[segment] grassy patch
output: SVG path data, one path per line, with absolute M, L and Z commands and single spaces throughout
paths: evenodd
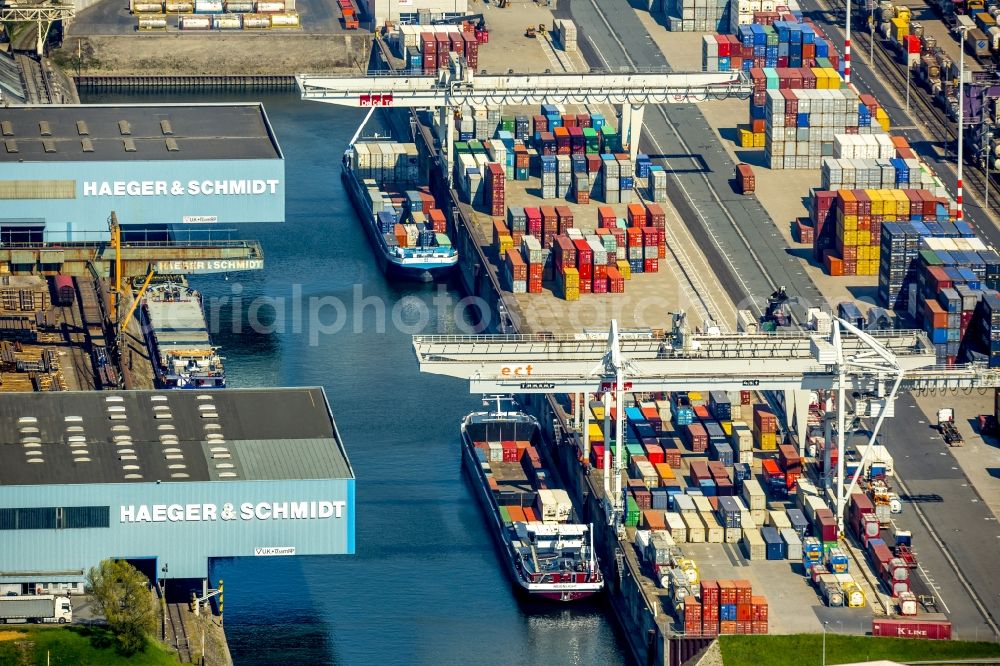
M 987 642 L 945 641 L 871 637 L 826 634 L 826 663 L 832 665 L 872 660 L 887 659 L 906 662 L 920 660 L 994 658 L 1000 657 L 1000 644 Z M 796 635 L 740 636 L 720 636 L 720 645 L 725 666 L 791 666 L 799 666 L 822 661 L 823 634 L 801 634 Z
M 0 641 L 0 666 L 27 666 L 44 665 L 48 662 L 53 666 L 69 665 L 92 666 L 159 666 L 178 664 L 176 657 L 158 642 L 151 641 L 144 652 L 130 657 L 121 656 L 116 652 L 114 636 L 106 629 L 86 626 L 10 626 L 4 627 Z

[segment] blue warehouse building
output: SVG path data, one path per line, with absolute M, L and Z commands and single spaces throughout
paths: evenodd
M 87 570 L 105 558 L 127 559 L 154 579 L 207 579 L 211 558 L 354 554 L 355 478 L 322 388 L 167 391 L 7 393 L 0 403 L 0 593 L 31 593 L 38 589 L 81 591 Z
M 214 225 L 284 221 L 285 180 L 283 155 L 261 104 L 180 104 L 176 105 L 79 105 L 0 108 L 0 242 L 60 242 L 108 240 L 108 216 L 115 211 L 125 233 L 140 238 L 145 234 L 183 227 L 204 230 Z

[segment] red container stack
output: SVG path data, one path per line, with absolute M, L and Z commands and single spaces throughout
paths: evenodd
M 614 228 L 616 224 L 616 216 L 613 208 L 609 206 L 600 206 L 598 209 L 598 227 L 610 229 Z
M 707 450 L 708 440 L 707 432 L 699 422 L 684 426 L 683 431 L 689 447 L 693 452 L 700 453 Z
M 568 229 L 573 228 L 574 224 L 574 219 L 572 211 L 568 206 L 563 205 L 555 207 L 555 210 L 558 222 L 558 234 L 566 234 Z
M 486 205 L 489 210 L 491 215 L 495 217 L 502 217 L 505 213 L 505 180 L 506 180 L 504 167 L 498 163 L 489 163 L 487 166 L 486 199 Z
M 473 33 L 464 31 L 461 33 L 464 44 L 464 53 L 468 66 L 474 70 L 478 67 L 478 48 L 479 44 Z
M 435 33 L 434 36 L 436 40 L 437 65 L 437 69 L 445 68 L 449 65 L 450 39 L 446 33 Z
M 439 209 L 431 209 L 428 213 L 429 220 L 435 232 L 440 233 L 445 233 L 447 230 L 447 225 L 446 218 L 443 211 Z
M 608 267 L 607 271 L 608 289 L 609 293 L 623 293 L 625 289 L 624 279 L 616 267 Z
M 543 206 L 540 208 L 542 220 L 541 237 L 543 247 L 548 248 L 552 246 L 553 239 L 559 232 L 559 226 L 558 215 L 554 206 Z
M 543 238 L 543 219 L 541 211 L 539 208 L 529 208 L 525 207 L 525 215 L 527 222 L 527 234 L 532 235 L 538 238 Z
M 658 258 L 665 258 L 666 254 L 666 243 L 665 214 L 662 208 L 659 204 L 651 202 L 646 202 L 646 224 L 649 226 L 659 230 L 660 234 L 658 246 Z
M 580 283 L 579 288 L 580 293 L 592 293 L 593 267 L 593 252 L 588 243 L 580 239 L 573 241 L 577 251 L 577 265 Z
M 423 57 L 423 67 L 424 73 L 434 73 L 437 69 L 437 42 L 435 33 L 429 32 L 421 32 L 420 35 L 422 55 Z

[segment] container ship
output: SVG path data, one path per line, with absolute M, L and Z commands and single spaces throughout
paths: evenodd
M 199 292 L 177 282 L 151 286 L 142 301 L 143 328 L 153 363 L 158 387 L 165 388 L 198 389 L 225 388 L 226 379 L 222 361 L 216 348 L 211 343 Z
M 381 269 L 389 278 L 425 282 L 446 279 L 457 266 L 458 254 L 447 233 L 447 224 L 444 212 L 436 207 L 434 199 L 425 186 L 421 187 L 417 147 L 412 143 L 402 143 L 387 139 L 363 139 L 354 143 L 345 153 L 342 163 L 341 177 L 368 236 Z
M 572 505 L 565 490 L 552 487 L 552 480 L 541 464 L 535 446 L 540 440 L 540 428 L 536 419 L 519 411 L 502 411 L 501 401 L 497 400 L 495 412 L 476 412 L 467 416 L 461 425 L 463 465 L 471 477 L 510 573 L 520 590 L 530 597 L 558 601 L 575 601 L 592 595 L 603 589 L 604 581 L 594 552 L 591 526 L 576 522 Z

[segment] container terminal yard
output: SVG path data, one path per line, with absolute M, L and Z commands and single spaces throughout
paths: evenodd
M 421 371 L 465 379 L 474 393 L 510 394 L 545 427 L 529 442 L 469 441 L 466 463 L 479 455 L 483 488 L 518 458 L 532 492 L 496 493 L 495 513 L 514 535 L 543 534 L 550 488 L 568 492 L 577 522 L 588 524 L 610 606 L 636 663 L 683 663 L 722 635 L 817 633 L 997 641 L 1000 588 L 990 573 L 1000 498 L 990 472 L 1000 370 L 997 223 L 987 203 L 989 176 L 965 164 L 965 200 L 957 191 L 946 75 L 906 92 L 903 77 L 874 75 L 891 67 L 904 13 L 955 60 L 961 50 L 928 7 L 858 9 L 879 18 L 870 67 L 857 45 L 846 67 L 840 11 L 828 5 L 739 1 L 711 7 L 681 1 L 647 9 L 592 1 L 558 8 L 483 6 L 485 20 L 455 29 L 396 25 L 378 31 L 373 58 L 387 72 L 296 76 L 303 99 L 351 106 L 387 107 L 397 141 L 354 136 L 342 162 L 357 185 L 351 199 L 376 252 L 455 247 L 463 291 L 487 299 L 487 336 L 415 336 L 413 345 Z M 184 239 L 160 234 L 176 217 L 221 224 L 282 219 L 281 151 L 261 109 L 106 107 L 5 108 L 6 198 L 16 201 L 18 220 L 56 211 L 44 224 L 4 226 L 4 364 L 4 390 L 44 392 L 126 387 L 125 393 L 26 395 L 8 405 L 30 464 L 1 488 L 54 482 L 42 471 L 48 455 L 33 456 L 40 421 L 30 409 L 98 412 L 177 411 L 179 428 L 217 401 L 234 401 L 231 427 L 246 431 L 231 451 L 216 451 L 217 437 L 191 435 L 212 480 L 307 478 L 265 458 L 295 448 L 249 416 L 253 400 L 301 396 L 293 390 L 147 391 L 157 386 L 225 386 L 220 358 L 185 355 L 189 339 L 164 361 L 165 334 L 146 300 L 192 294 L 175 274 L 262 267 L 263 251 L 251 241 Z M 170 163 L 194 149 L 190 114 L 207 114 L 228 131 L 237 116 L 249 129 L 206 153 L 171 174 Z M 320 449 L 340 454 L 322 482 L 341 483 L 348 520 L 353 521 L 353 478 L 327 407 Z M 224 182 L 208 175 L 212 159 L 247 160 L 246 172 Z M 112 175 L 77 182 L 78 164 L 96 151 Z M 354 552 L 349 521 L 341 541 L 314 548 L 290 534 L 301 552 Z M 118 456 L 125 478 L 146 484 L 145 455 Z M 68 158 L 66 179 L 43 184 L 26 170 L 56 168 Z M 151 221 L 128 197 L 165 197 Z M 136 135 L 150 173 L 135 181 Z M 212 201 L 233 184 L 237 209 Z M 163 470 L 183 483 L 187 459 Z M 537 551 L 519 541 L 510 551 L 531 558 Z M 82 440 L 71 463 L 91 462 Z M 981 52 L 970 72 L 991 68 Z M 123 499 L 121 523 L 135 522 Z
M 810 188 L 820 189 L 819 165 L 802 172 L 768 173 L 759 169 L 762 150 L 758 156 L 738 149 L 734 151 L 731 140 L 720 139 L 718 135 L 736 137 L 733 117 L 747 117 L 747 100 L 711 102 L 695 106 L 661 106 L 661 117 L 652 106 L 644 116 L 647 141 L 639 143 L 639 149 L 653 155 L 691 155 L 683 137 L 701 141 L 698 158 L 675 158 L 666 162 L 672 172 L 665 184 L 668 196 L 652 205 L 630 210 L 619 201 L 595 210 L 608 201 L 607 193 L 590 192 L 596 201 L 586 205 L 545 194 L 545 180 L 533 180 L 529 175 L 525 184 L 519 183 L 516 161 L 513 179 L 506 179 L 501 189 L 488 185 L 482 202 L 467 202 L 474 197 L 468 182 L 458 184 L 451 195 L 457 200 L 458 242 L 464 257 L 474 253 L 476 262 L 461 261 L 467 289 L 479 294 L 495 293 L 504 313 L 510 319 L 510 329 L 530 334 L 523 338 L 507 338 L 504 345 L 489 344 L 489 340 L 417 338 L 414 343 L 423 369 L 471 379 L 474 392 L 558 392 L 559 387 L 582 387 L 588 384 L 587 375 L 593 376 L 591 386 L 615 387 L 615 379 L 592 369 L 605 355 L 606 324 L 612 318 L 624 319 L 623 326 L 634 327 L 639 322 L 628 318 L 634 316 L 645 294 L 671 291 L 662 306 L 668 309 L 679 308 L 670 298 L 691 299 L 680 306 L 688 310 L 688 321 L 673 326 L 667 317 L 657 320 L 659 325 L 638 331 L 630 330 L 622 343 L 622 357 L 629 359 L 628 346 L 635 345 L 632 371 L 642 376 L 642 353 L 671 356 L 694 327 L 704 327 L 709 337 L 697 337 L 693 347 L 710 344 L 711 337 L 725 337 L 728 330 L 765 330 L 773 327 L 783 328 L 785 320 L 806 323 L 813 330 L 828 332 L 831 305 L 855 296 L 868 296 L 873 302 L 878 282 L 877 266 L 866 270 L 858 285 L 844 286 L 844 280 L 824 274 L 823 267 L 785 251 L 797 247 L 790 230 L 799 218 L 808 218 L 809 207 L 799 207 Z M 791 529 L 792 517 L 799 519 L 799 511 L 807 515 L 824 510 L 807 498 L 823 494 L 823 452 L 836 448 L 822 435 L 827 412 L 833 412 L 830 397 L 820 390 L 807 398 L 783 391 L 768 396 L 765 392 L 738 391 L 736 395 L 723 393 L 714 397 L 728 414 L 737 401 L 747 423 L 756 424 L 744 432 L 756 431 L 759 440 L 765 420 L 782 424 L 775 441 L 784 441 L 786 425 L 802 436 L 789 436 L 790 450 L 782 447 L 780 456 L 772 453 L 770 444 L 743 445 L 757 453 L 743 453 L 756 480 L 744 491 L 746 525 L 776 526 L 759 539 L 741 534 L 730 520 L 730 529 L 724 529 L 725 516 L 731 515 L 721 506 L 730 502 L 700 499 L 701 493 L 691 491 L 692 484 L 711 487 L 712 481 L 705 478 L 706 470 L 695 449 L 695 437 L 683 434 L 683 417 L 676 415 L 689 409 L 699 410 L 703 421 L 713 422 L 712 394 L 709 389 L 729 378 L 723 364 L 702 393 L 673 393 L 672 396 L 658 392 L 622 396 L 622 410 L 639 412 L 619 432 L 632 439 L 648 428 L 656 443 L 651 448 L 629 447 L 628 477 L 634 485 L 620 503 L 624 505 L 616 518 L 625 529 L 608 532 L 608 547 L 602 553 L 604 560 L 613 560 L 616 567 L 607 575 L 617 590 L 611 594 L 629 638 L 639 637 L 632 645 L 641 662 L 652 647 L 655 662 L 669 650 L 655 641 L 644 641 L 648 628 L 661 637 L 676 636 L 674 649 L 682 652 L 691 648 L 682 637 L 721 631 L 728 633 L 740 632 L 740 620 L 721 619 L 698 608 L 693 602 L 689 611 L 679 597 L 708 595 L 710 607 L 715 593 L 711 591 L 718 581 L 750 581 L 750 614 L 741 621 L 750 623 L 741 633 L 752 633 L 755 618 L 760 630 L 767 624 L 758 618 L 768 614 L 771 632 L 822 631 L 826 623 L 836 623 L 846 630 L 881 633 L 895 630 L 905 635 L 907 629 L 891 629 L 906 624 L 879 619 L 917 613 L 922 626 L 913 630 L 943 636 L 989 637 L 994 635 L 991 610 L 966 577 L 977 570 L 985 574 L 985 563 L 976 550 L 978 535 L 964 544 L 960 535 L 949 534 L 943 540 L 940 527 L 927 517 L 931 507 L 923 507 L 911 486 L 927 487 L 936 475 L 908 461 L 915 456 L 900 454 L 899 441 L 922 442 L 914 445 L 930 449 L 933 445 L 938 453 L 948 455 L 939 435 L 928 435 L 914 423 L 906 430 L 889 418 L 879 440 L 888 446 L 869 456 L 877 456 L 877 463 L 866 460 L 858 477 L 869 479 L 853 489 L 865 488 L 867 494 L 853 494 L 845 504 L 839 533 L 845 536 L 835 556 L 818 555 L 816 559 L 825 560 L 830 574 L 813 571 L 816 585 L 810 585 L 799 568 L 804 561 L 792 533 L 781 539 L 781 529 Z M 632 220 L 643 213 L 665 227 L 669 220 L 683 219 L 689 227 L 668 232 L 662 249 L 654 246 L 656 256 L 679 268 L 668 277 L 634 272 L 624 281 L 624 293 L 584 295 L 583 287 L 576 294 L 553 271 L 565 267 L 566 247 L 559 240 L 560 234 L 573 241 L 574 232 L 566 230 L 580 228 L 585 236 L 598 227 L 609 230 L 644 226 Z M 602 488 L 601 455 L 590 457 L 598 440 L 602 449 L 608 426 L 589 400 L 580 396 L 575 409 L 571 400 L 540 400 L 526 395 L 525 403 L 546 418 L 553 416 L 558 428 L 552 433 L 552 448 L 548 451 L 582 501 L 590 501 L 591 515 L 606 518 L 614 502 L 602 503 L 608 487 Z M 536 66 L 536 71 L 558 67 L 561 71 L 585 70 L 586 65 L 650 65 L 665 64 L 650 56 L 659 55 L 651 49 L 637 51 L 646 59 L 636 62 L 639 56 L 634 49 L 626 53 L 613 47 L 616 31 L 590 32 L 583 55 L 593 55 L 604 62 L 583 63 L 575 48 L 562 49 L 557 40 L 543 43 L 543 54 L 548 58 Z M 647 25 L 677 71 L 701 69 L 697 57 L 702 35 L 687 42 L 687 54 L 670 55 L 668 40 L 682 42 L 685 35 L 667 35 L 656 25 L 643 20 L 642 12 L 617 12 L 614 21 L 631 35 L 645 33 Z M 995 379 L 985 367 L 979 370 L 943 369 L 927 384 L 916 383 L 911 387 L 927 392 L 957 385 L 991 388 Z M 673 478 L 680 479 L 704 510 L 692 507 L 707 527 L 704 531 L 685 520 L 683 508 L 658 516 L 657 509 L 671 508 L 673 504 L 667 497 L 677 488 Z M 542 230 L 536 233 L 551 236 L 552 266 L 533 258 L 531 241 L 524 241 L 530 223 L 518 220 L 521 215 L 530 220 L 529 208 L 539 208 Z M 350 83 L 334 83 L 309 76 L 299 78 L 306 99 L 324 96 L 319 92 L 323 87 L 332 91 L 325 100 L 341 103 L 350 96 Z M 747 198 L 733 193 L 730 181 L 736 161 L 754 162 L 756 198 Z M 835 308 L 833 312 L 868 330 L 896 328 L 898 315 L 882 310 L 874 313 L 870 325 L 865 315 L 853 315 L 850 308 Z M 908 352 L 922 356 L 931 367 L 939 362 L 948 366 L 947 349 L 936 349 L 930 338 L 917 333 Z M 568 115 L 578 122 L 582 113 L 591 124 L 596 117 L 616 118 L 613 110 L 581 105 L 558 108 L 558 117 L 565 123 Z M 851 409 L 860 417 L 877 415 L 891 403 L 880 402 L 886 391 L 861 397 Z M 513 128 L 509 131 L 516 134 L 519 114 L 531 122 L 548 115 L 544 107 L 504 106 L 503 112 L 513 117 Z M 475 134 L 479 119 L 475 114 L 470 128 L 455 129 L 456 161 L 463 151 L 476 153 L 479 137 L 462 137 L 463 130 Z M 590 366 L 569 372 L 565 364 L 546 375 L 546 361 L 555 363 L 561 346 L 566 345 L 567 358 L 586 358 Z M 803 584 L 791 590 L 779 580 L 789 575 L 789 566 L 784 564 L 778 569 L 765 561 L 769 559 L 793 558 L 798 561 L 796 578 Z M 810 548 L 829 551 L 832 544 L 817 544 L 813 539 L 822 540 L 823 525 L 830 521 L 821 517 L 811 518 L 818 526 L 801 530 L 809 535 Z M 736 436 L 729 433 L 718 435 L 720 445 L 731 439 L 728 456 L 717 449 L 708 456 L 716 460 L 733 461 L 733 451 L 740 451 Z M 875 541 L 863 536 L 860 516 L 870 508 L 882 517 L 872 519 Z M 851 475 L 859 466 L 859 453 L 867 449 L 850 450 L 852 437 L 846 437 L 848 462 L 844 465 Z M 665 529 L 676 538 L 667 546 L 650 546 L 650 536 Z M 709 261 L 719 282 L 710 286 L 700 284 L 706 272 L 697 263 Z M 743 387 L 761 387 L 760 373 L 748 373 L 748 379 L 731 378 L 734 383 L 744 382 Z M 675 585 L 678 577 L 707 579 L 707 587 Z M 532 289 L 532 263 L 542 263 L 542 286 Z M 649 181 L 635 187 L 636 204 L 641 190 L 644 198 L 656 199 Z M 943 183 L 935 181 L 933 175 L 925 180 L 929 189 L 936 189 L 935 198 L 946 196 Z M 743 546 L 679 543 L 684 541 L 744 541 Z M 693 243 L 685 247 L 676 240 L 691 233 L 704 240 L 700 247 Z M 801 182 L 803 197 L 787 197 L 787 184 Z M 902 397 L 891 407 L 917 410 L 916 404 Z M 383 89 L 392 91 L 391 104 L 400 105 L 400 88 L 383 85 Z M 554 207 L 555 224 L 548 230 L 544 206 Z M 933 408 L 927 407 L 930 417 L 919 419 L 924 427 L 938 417 Z M 645 464 L 661 466 L 651 475 L 641 473 Z M 946 211 L 956 211 L 956 202 L 941 199 Z M 667 382 L 657 383 L 645 376 L 648 387 L 666 388 Z M 584 23 L 574 7 L 570 8 L 579 30 Z M 652 497 L 661 497 L 655 509 L 634 510 L 639 507 L 650 507 Z M 511 255 L 510 249 L 523 247 L 521 261 Z M 593 6 L 595 22 L 602 22 L 601 8 Z M 472 244 L 464 245 L 461 227 L 464 225 Z M 390 46 L 385 47 L 385 61 L 394 62 Z M 578 334 L 589 328 L 589 342 L 582 342 Z M 735 472 L 724 474 L 727 488 L 734 480 Z M 673 467 L 663 468 L 663 456 L 673 459 Z M 493 144 L 484 151 L 499 161 Z M 717 252 L 717 262 L 698 255 Z M 706 195 L 690 197 L 695 188 L 702 188 Z M 749 504 L 759 502 L 755 521 Z M 768 604 L 768 589 L 780 589 Z M 988 413 L 993 411 L 992 403 L 977 408 Z M 938 516 L 946 526 L 950 517 L 946 512 Z M 939 400 L 920 399 L 926 405 L 940 404 Z M 760 354 L 780 355 L 778 350 L 759 351 Z M 808 313 L 810 305 L 827 313 Z M 418 138 L 431 139 L 426 131 L 418 132 Z M 757 495 L 756 486 L 768 489 L 764 495 Z M 954 624 L 943 630 L 946 615 Z M 945 213 L 945 221 L 957 219 L 957 215 Z M 926 493 L 923 498 L 942 497 L 942 494 Z M 626 384 L 640 384 L 626 375 Z M 632 337 L 656 342 L 631 342 Z M 648 613 L 636 615 L 635 608 L 642 608 Z M 622 54 L 609 62 L 608 54 Z M 503 203 L 498 209 L 493 203 L 499 198 Z M 571 185 L 563 183 L 573 199 Z M 835 520 L 831 526 L 834 534 L 838 533 Z M 586 348 L 591 356 L 579 357 Z M 813 247 L 803 257 L 812 258 Z M 824 603 L 845 608 L 825 608 Z M 889 323 L 879 322 L 879 317 L 887 317 Z M 964 561 L 958 566 L 955 553 Z M 726 433 L 725 417 L 720 428 Z M 709 479 L 722 479 L 707 472 Z M 487 267 L 485 274 L 475 264 Z M 906 180 L 923 185 L 917 178 Z M 885 116 L 868 110 L 871 116 Z M 835 576 L 827 582 L 821 576 Z M 599 177 L 610 178 L 605 170 Z M 651 248 L 642 243 L 644 253 Z M 788 303 L 781 296 L 792 296 Z M 648 318 L 640 323 L 650 326 Z M 654 157 L 653 164 L 663 164 Z M 706 629 L 706 617 L 709 625 L 717 625 Z M 623 160 L 618 156 L 619 170 Z M 764 299 L 774 293 L 770 302 Z M 586 441 L 593 434 L 593 442 Z

